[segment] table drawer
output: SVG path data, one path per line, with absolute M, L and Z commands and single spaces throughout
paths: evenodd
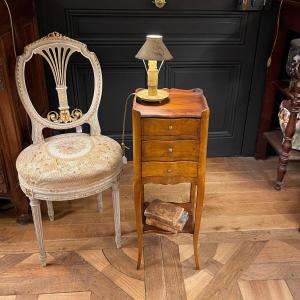
M 198 161 L 199 151 L 199 141 L 195 140 L 186 140 L 166 141 L 152 140 L 142 141 L 142 160 L 145 161 L 179 161 L 177 160 L 184 161 Z
M 199 135 L 200 119 L 185 118 L 173 119 L 151 118 L 142 118 L 142 136 L 149 137 L 176 136 L 176 138 L 181 139 L 185 137 L 192 139 L 197 139 Z
M 178 177 L 197 177 L 197 173 L 198 163 L 194 162 L 189 162 L 183 161 L 185 162 L 143 162 L 142 165 L 142 177 L 155 177 L 159 176 L 172 177 L 180 176 Z

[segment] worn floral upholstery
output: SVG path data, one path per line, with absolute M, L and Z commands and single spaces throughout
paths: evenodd
M 23 186 L 28 187 L 34 192 L 34 188 L 56 191 L 64 191 L 76 187 L 92 185 L 101 180 L 114 175 L 120 171 L 122 156 L 121 146 L 111 138 L 104 136 L 92 136 L 81 133 L 73 133 L 71 134 L 62 134 L 47 139 L 43 142 L 31 145 L 21 152 L 16 163 L 20 181 Z

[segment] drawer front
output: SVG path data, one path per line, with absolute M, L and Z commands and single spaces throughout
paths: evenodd
M 199 151 L 199 141 L 195 140 L 187 140 L 167 141 L 150 140 L 142 142 L 142 160 L 145 161 L 179 161 L 177 160 L 184 161 L 198 161 Z
M 195 162 L 143 162 L 142 165 L 142 176 L 145 177 L 155 177 L 159 176 L 168 177 L 197 177 L 197 168 L 198 164 Z
M 150 118 L 142 118 L 142 127 L 143 135 L 145 139 L 149 139 L 149 137 L 164 137 L 168 136 L 172 137 L 176 136 L 176 139 L 190 138 L 191 139 L 197 139 L 199 135 L 200 119 L 183 118 L 179 119 L 172 119 Z

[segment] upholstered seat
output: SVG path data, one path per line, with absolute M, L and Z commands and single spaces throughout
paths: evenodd
M 16 163 L 20 182 L 22 187 L 35 192 L 35 188 L 40 191 L 44 189 L 57 193 L 68 190 L 80 189 L 84 186 L 93 185 L 102 180 L 120 173 L 120 166 L 122 166 L 122 151 L 120 146 L 116 141 L 106 136 L 91 136 L 87 134 L 79 133 L 70 133 L 55 136 L 47 139 L 43 142 L 31 145 L 21 152 Z
M 40 39 L 26 46 L 23 54 L 17 57 L 16 68 L 16 83 L 20 99 L 31 120 L 33 145 L 29 146 L 19 154 L 16 164 L 21 188 L 29 199 L 39 248 L 41 264 L 46 267 L 47 261 L 42 226 L 42 219 L 40 205 L 40 199 L 46 202 L 50 221 L 54 221 L 54 211 L 53 202 L 66 200 L 83 199 L 89 196 L 97 195 L 97 208 L 100 213 L 103 207 L 102 192 L 108 189 L 112 189 L 112 199 L 114 218 L 116 247 L 121 247 L 120 203 L 119 190 L 119 181 L 122 169 L 122 153 L 121 146 L 115 141 L 108 137 L 102 135 L 98 117 L 98 110 L 102 93 L 102 74 L 100 64 L 95 53 L 88 50 L 86 45 L 56 32 L 52 32 L 46 37 Z M 42 56 L 49 65 L 54 77 L 59 105 L 57 110 L 49 111 L 46 118 L 39 115 L 31 101 L 26 85 L 25 72 L 25 67 L 34 55 Z M 80 54 L 90 62 L 94 79 L 94 90 L 90 106 L 84 114 L 79 108 L 70 108 L 68 100 L 67 85 L 67 69 L 70 58 L 73 53 Z M 44 140 L 43 128 L 50 128 L 56 131 L 78 128 L 84 124 L 89 124 L 90 134 L 76 133 L 60 134 Z

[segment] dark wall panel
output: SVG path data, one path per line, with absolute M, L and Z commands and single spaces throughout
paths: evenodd
M 89 48 L 98 55 L 103 71 L 103 94 L 99 114 L 99 118 L 103 132 L 120 141 L 124 105 L 126 96 L 137 88 L 146 86 L 146 76 L 142 62 L 133 58 L 145 40 L 145 35 L 149 33 L 161 33 L 175 59 L 165 63 L 160 73 L 160 87 L 173 87 L 187 89 L 199 87 L 203 89 L 211 109 L 211 116 L 209 138 L 209 154 L 231 156 L 249 152 L 245 151 L 246 146 L 249 150 L 253 145 L 244 143 L 246 126 L 248 135 L 255 134 L 256 128 L 249 128 L 249 120 L 256 118 L 259 113 L 259 107 L 255 110 L 251 101 L 258 101 L 249 97 L 253 80 L 253 70 L 264 72 L 263 66 L 255 67 L 257 59 L 257 39 L 259 35 L 263 14 L 261 10 L 243 11 L 238 10 L 238 1 L 203 1 L 169 1 L 165 8 L 158 10 L 150 0 L 113 1 L 65 0 L 42 1 L 38 5 L 41 32 L 46 33 L 56 30 L 87 43 Z M 73 106 L 79 106 L 86 110 L 92 95 L 92 74 L 86 63 L 75 59 L 71 65 L 72 70 L 69 77 L 71 102 Z M 131 142 L 131 120 L 129 112 L 127 122 L 126 139 Z M 251 115 L 249 115 L 249 104 L 251 108 Z
M 66 15 L 68 22 L 68 30 L 72 36 L 78 39 L 97 41 L 103 43 L 131 43 L 135 44 L 141 42 L 147 32 L 166 33 L 166 42 L 174 44 L 208 44 L 212 43 L 229 44 L 242 44 L 244 41 L 247 19 L 247 15 L 243 13 L 228 14 L 206 14 L 189 11 L 182 12 L 158 11 L 154 13 L 153 11 L 142 11 L 138 13 L 124 11 L 90 10 L 67 10 Z M 126 28 L 128 33 L 117 26 L 112 26 L 115 22 L 122 24 L 122 28 Z

